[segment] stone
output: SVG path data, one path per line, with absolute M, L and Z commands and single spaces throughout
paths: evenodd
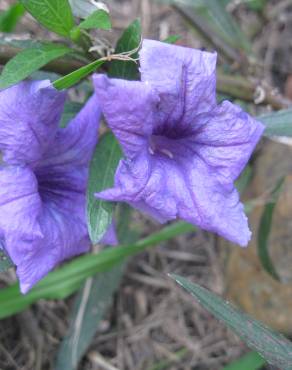
M 230 246 L 226 266 L 226 297 L 240 307 L 247 313 L 271 327 L 286 334 L 292 334 L 292 317 L 291 313 L 292 301 L 292 146 L 270 141 L 266 141 L 254 164 L 254 175 L 247 198 L 258 198 L 258 204 L 249 215 L 249 222 L 254 235 L 248 247 L 244 249 L 234 246 Z M 273 222 L 269 240 L 269 251 L 276 270 L 280 276 L 281 281 L 277 281 L 266 272 L 262 266 L 257 254 L 257 232 L 264 205 L 264 200 L 275 186 L 278 180 L 285 175 L 285 181 L 273 214 Z M 221 241 L 225 247 L 227 243 Z

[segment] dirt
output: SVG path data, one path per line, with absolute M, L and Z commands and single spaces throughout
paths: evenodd
M 80 364 L 79 369 L 154 370 L 153 366 L 163 360 L 170 361 L 164 369 L 175 370 L 218 370 L 247 351 L 245 345 L 234 335 L 202 308 L 186 293 L 169 279 L 168 273 L 176 273 L 206 287 L 223 296 L 226 288 L 224 265 L 217 237 L 201 231 L 197 231 L 175 239 L 131 260 L 128 266 L 119 291 L 115 296 L 113 305 L 99 327 L 90 347 Z M 25 312 L 0 322 L 0 370 L 37 370 L 37 363 L 44 370 L 52 370 L 60 342 L 67 332 L 70 311 L 72 307 L 73 297 L 62 301 L 40 301 Z M 256 54 L 264 60 L 264 78 L 280 90 L 285 92 L 285 84 L 291 72 L 291 54 L 284 46 L 286 41 L 291 43 L 288 30 L 291 25 L 290 7 L 279 9 L 283 1 L 268 1 L 267 12 L 263 15 L 251 13 L 244 5 L 237 6 L 233 10 L 245 29 L 250 29 L 250 20 L 254 25 L 253 41 Z M 113 43 L 129 23 L 137 17 L 141 19 L 144 37 L 163 40 L 170 35 L 177 34 L 181 36 L 180 44 L 195 47 L 203 47 L 207 46 L 170 6 L 159 4 L 149 0 L 125 0 L 121 1 L 109 1 L 113 22 L 113 28 L 108 37 Z M 51 37 L 49 33 L 37 25 L 27 14 L 18 27 L 17 32 L 39 38 Z M 156 226 L 143 217 L 144 234 L 150 233 Z M 0 277 L 2 286 L 11 280 L 11 276 L 3 273 Z M 11 2 L 2 0 L 0 6 L 3 10 Z M 182 350 L 184 351 L 178 361 L 175 354 Z M 101 359 L 105 361 L 106 365 L 101 365 Z

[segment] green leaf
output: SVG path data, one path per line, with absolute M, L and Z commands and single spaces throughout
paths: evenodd
M 23 15 L 25 11 L 25 9 L 22 4 L 17 3 L 10 6 L 8 10 L 1 12 L 0 13 L 0 32 L 12 32 L 17 24 L 19 20 Z
M 284 181 L 284 178 L 281 178 L 276 185 L 274 190 L 272 191 L 271 196 L 272 200 L 268 202 L 265 206 L 262 214 L 258 231 L 258 244 L 257 242 L 258 250 L 258 255 L 262 265 L 267 272 L 276 280 L 280 280 L 279 276 L 277 273 L 269 254 L 269 245 L 268 241 L 270 232 L 272 227 L 272 221 L 274 209 L 280 193 L 282 189 Z
M 251 45 L 249 41 L 231 15 L 227 12 L 225 4 L 223 1 L 213 0 L 165 0 L 164 2 L 172 3 L 178 6 L 187 6 L 189 12 L 194 12 L 206 21 L 206 22 L 214 32 L 218 36 L 228 44 L 233 47 L 237 49 L 239 48 L 245 50 L 245 52 L 250 53 L 251 49 Z
M 113 294 L 117 289 L 124 271 L 124 265 L 119 264 L 108 271 L 100 274 L 97 278 L 88 278 L 84 286 L 79 293 L 72 312 L 70 329 L 68 334 L 63 341 L 58 354 L 55 370 L 73 370 L 77 368 L 80 359 L 88 348 L 97 330 L 99 324 L 110 305 L 112 301 Z
M 118 40 L 115 52 L 117 54 L 131 51 L 139 47 L 141 40 L 141 25 L 139 20 L 135 20 L 124 32 L 119 40 Z M 129 61 L 123 61 L 115 60 L 110 63 L 109 72 L 109 77 L 123 78 L 129 80 L 137 80 L 139 75 L 138 66 L 135 62 Z M 137 58 L 139 54 L 135 53 L 132 57 Z
M 163 40 L 163 42 L 171 44 L 175 44 L 177 41 L 181 39 L 181 36 L 179 35 L 170 35 L 170 36 Z
M 292 344 L 283 336 L 266 327 L 260 322 L 254 319 L 241 311 L 215 294 L 200 286 L 192 283 L 182 277 L 172 274 L 174 275 L 169 275 L 180 285 L 198 300 L 200 304 L 217 318 L 225 324 L 232 330 L 252 349 L 258 352 L 268 363 L 284 370 L 292 370 Z
M 99 59 L 76 70 L 53 82 L 53 86 L 57 89 L 60 90 L 67 89 L 71 87 L 79 82 L 84 78 L 95 71 L 97 69 L 103 64 L 105 63 L 105 59 Z
M 78 294 L 75 300 L 73 310 L 70 319 L 70 327 L 68 333 L 62 342 L 58 354 L 55 370 L 73 370 L 77 367 L 78 363 L 88 348 L 99 326 L 100 322 L 108 310 L 113 298 L 113 295 L 118 288 L 125 268 L 125 263 L 114 265 L 109 271 L 98 274 L 96 277 L 87 279 L 84 285 Z M 122 210 L 119 215 L 118 239 L 122 242 L 126 242 L 133 241 L 132 234 L 129 230 L 131 208 L 123 204 L 120 207 Z
M 79 28 L 86 29 L 97 29 L 110 30 L 111 28 L 111 22 L 109 14 L 105 11 L 100 9 L 101 10 L 97 10 L 91 14 L 83 21 L 79 24 Z
M 265 132 L 264 130 L 264 135 L 269 137 L 274 136 L 285 136 L 292 137 L 292 109 L 284 109 L 286 110 L 281 110 L 277 112 L 272 113 L 259 116 L 258 118 L 266 127 Z
M 112 216 L 114 208 L 114 203 L 95 198 L 94 194 L 108 188 L 112 187 L 114 183 L 114 175 L 118 164 L 122 156 L 122 151 L 117 141 L 112 133 L 106 133 L 101 139 L 97 146 L 90 165 L 89 180 L 87 194 L 87 219 L 90 237 L 93 244 L 98 243 L 103 237 L 112 221 Z
M 64 265 L 60 268 L 50 273 L 27 294 L 23 296 L 19 291 L 18 283 L 11 286 L 0 290 L 0 319 L 7 317 L 24 310 L 32 304 L 40 299 L 64 299 L 80 288 L 85 279 L 94 275 L 99 272 L 107 271 L 117 264 L 121 263 L 127 258 L 145 250 L 150 247 L 184 233 L 194 231 L 194 226 L 183 222 L 177 222 L 173 224 L 165 227 L 160 231 L 133 244 L 112 248 L 108 248 L 103 250 L 97 254 L 87 254 L 79 257 Z
M 250 352 L 245 355 L 236 361 L 228 365 L 221 370 L 256 370 L 260 369 L 265 365 L 266 361 L 256 352 Z
M 6 64 L 0 77 L 0 88 L 6 88 L 26 78 L 35 71 L 42 67 L 51 61 L 71 52 L 71 49 L 63 45 L 54 44 L 50 43 L 44 43 L 36 47 L 26 49 L 20 52 Z
M 182 349 L 172 354 L 171 358 L 159 361 L 159 362 L 147 369 L 148 370 L 167 370 L 174 362 L 177 363 L 185 356 L 188 351 L 186 348 L 182 348 Z
M 250 8 L 252 10 L 260 12 L 263 11 L 267 3 L 267 0 L 249 0 L 247 3 L 248 8 Z
M 19 0 L 25 7 L 30 14 L 39 22 L 45 27 L 50 30 L 62 36 L 69 37 L 71 29 L 74 27 L 74 22 L 72 12 L 68 0 Z
M 7 254 L 5 253 L 3 249 L 1 249 L 1 243 L 0 245 L 0 273 L 5 271 L 14 266 L 11 260 Z
M 244 191 L 247 187 L 250 182 L 252 175 L 252 169 L 250 165 L 247 165 L 244 170 L 241 174 L 240 177 L 236 180 L 235 185 L 239 193 L 243 193 Z

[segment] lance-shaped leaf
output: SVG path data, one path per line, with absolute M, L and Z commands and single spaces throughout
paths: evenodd
M 105 10 L 99 9 L 101 10 L 97 10 L 91 14 L 83 21 L 79 24 L 79 28 L 86 29 L 100 29 L 107 30 L 111 29 L 111 23 L 109 15 Z
M 269 245 L 268 241 L 272 226 L 272 222 L 273 214 L 278 198 L 283 186 L 284 178 L 281 178 L 276 185 L 274 189 L 271 194 L 271 200 L 265 205 L 261 219 L 258 231 L 258 252 L 259 258 L 265 270 L 276 280 L 281 280 L 272 261 L 269 254 Z
M 258 118 L 266 127 L 264 134 L 266 136 L 286 136 L 291 137 L 292 135 L 292 109 L 286 109 L 284 110 L 280 110 L 280 111 L 267 114 L 258 117 Z
M 135 20 L 123 33 L 120 39 L 118 40 L 115 51 L 116 54 L 128 52 L 134 50 L 138 48 L 141 42 L 141 25 L 139 20 Z M 110 65 L 108 73 L 110 77 L 123 78 L 129 80 L 133 80 L 138 79 L 138 65 L 132 61 L 128 61 L 114 60 Z M 132 55 L 132 58 L 137 58 L 138 54 L 136 53 Z
M 5 271 L 9 269 L 11 267 L 13 267 L 13 264 L 8 255 L 5 253 L 3 249 L 1 249 L 1 244 L 0 246 L 0 273 Z
M 265 364 L 266 363 L 264 359 L 256 352 L 250 352 L 243 356 L 239 359 L 223 368 L 222 370 L 258 370 L 262 368 Z
M 67 89 L 71 87 L 81 81 L 81 80 L 87 76 L 92 73 L 102 65 L 104 64 L 106 60 L 105 58 L 100 58 L 102 59 L 97 60 L 78 69 L 64 76 L 53 82 L 53 86 L 57 89 L 60 90 Z
M 234 19 L 227 11 L 225 2 L 221 0 L 159 0 L 162 2 L 170 3 L 176 6 L 176 8 L 184 13 L 189 15 L 188 20 L 197 27 L 198 25 L 195 20 L 197 16 L 206 23 L 203 27 L 205 32 L 207 28 L 213 31 L 214 38 L 219 38 L 230 47 L 237 49 L 242 49 L 248 53 L 251 51 L 251 44 Z M 208 33 L 208 39 L 211 35 Z M 217 46 L 220 45 L 216 42 Z
M 74 27 L 74 22 L 72 12 L 68 0 L 20 0 L 20 1 L 31 15 L 46 28 L 62 36 L 69 37 L 71 29 Z
M 0 88 L 6 88 L 12 85 L 17 83 L 31 75 L 35 71 L 42 67 L 51 61 L 72 52 L 72 50 L 66 46 L 57 44 L 49 43 L 44 43 L 28 49 L 25 49 L 19 53 L 6 64 L 0 77 Z
M 0 12 L 0 32 L 12 32 L 17 24 L 19 20 L 23 15 L 25 11 L 25 10 L 22 4 L 17 3 L 10 6 L 6 11 Z
M 70 325 L 68 333 L 62 342 L 58 354 L 55 370 L 72 370 L 76 369 L 81 358 L 88 348 L 102 320 L 109 309 L 113 296 L 119 285 L 125 268 L 125 262 L 114 266 L 108 271 L 98 274 L 94 277 L 88 278 L 75 299 L 73 309 L 70 318 Z M 130 220 L 130 216 L 131 208 L 124 204 L 119 207 L 118 222 L 118 238 L 122 243 L 131 242 L 137 237 L 129 230 Z
M 256 350 L 268 363 L 284 370 L 292 370 L 292 343 L 283 336 L 270 329 L 260 322 L 254 319 L 241 311 L 215 294 L 200 286 L 192 283 L 180 276 L 174 274 L 170 276 L 180 285 L 196 298 L 200 304 L 217 318 L 225 324 L 232 330 L 252 349 Z
M 92 243 L 95 244 L 99 242 L 106 232 L 112 221 L 112 215 L 114 207 L 114 203 L 104 201 L 95 197 L 94 194 L 107 188 L 113 186 L 115 172 L 120 159 L 121 159 L 122 153 L 120 146 L 112 133 L 106 133 L 101 139 L 96 148 L 95 152 L 91 161 L 87 194 L 87 214 L 89 233 Z

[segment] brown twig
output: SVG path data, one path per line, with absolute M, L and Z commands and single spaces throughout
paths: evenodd
M 76 59 L 65 57 L 64 58 L 60 58 L 53 61 L 44 66 L 43 69 L 48 71 L 57 73 L 62 74 L 67 74 L 83 66 L 84 64 L 83 62 Z M 18 53 L 23 49 L 8 45 L 0 45 L 0 65 L 4 65 Z
M 292 102 L 281 95 L 273 91 L 273 87 L 264 86 L 259 83 L 248 80 L 246 78 L 239 76 L 234 76 L 218 73 L 217 76 L 217 88 L 218 92 L 224 93 L 236 98 L 243 100 L 248 101 L 254 102 L 258 104 L 265 104 L 270 105 L 274 110 L 284 109 L 292 106 Z M 257 95 L 261 95 L 260 97 Z
M 264 87 L 259 84 L 246 79 L 246 78 L 239 76 L 235 76 L 219 73 L 217 75 L 217 88 L 218 92 L 224 93 L 246 101 L 255 102 L 259 91 L 262 95 L 261 103 L 270 105 L 272 108 L 277 110 L 286 108 L 292 104 L 288 99 L 286 99 L 279 94 L 275 94 L 272 88 Z M 49 63 L 42 68 L 44 70 L 57 73 L 64 75 L 69 73 L 85 65 L 85 62 L 72 58 L 64 57 L 55 60 Z M 0 64 L 4 65 L 22 49 L 8 45 L 0 45 Z

